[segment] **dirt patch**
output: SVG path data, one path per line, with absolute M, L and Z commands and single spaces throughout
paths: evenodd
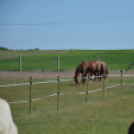
M 8 77 L 15 78 L 28 78 L 32 76 L 34 78 L 52 78 L 57 79 L 57 76 L 60 76 L 62 78 L 70 78 L 74 77 L 75 73 L 75 70 L 71 71 L 70 70 L 68 71 L 60 71 L 62 72 L 54 71 L 21 71 L 23 72 L 17 71 L 0 71 L 0 78 L 10 78 Z M 120 75 L 120 70 L 110 70 L 109 73 L 109 75 Z M 134 70 L 129 70 L 131 71 L 123 71 L 123 75 L 126 74 L 130 75 L 134 75 Z
M 35 71 L 37 72 L 29 71 L 20 72 L 18 71 L 0 71 L 0 78 L 8 78 L 6 77 L 10 78 L 8 77 L 17 78 L 28 78 L 32 76 L 32 77 L 37 78 L 55 78 L 56 80 L 57 76 L 60 76 L 62 78 L 69 78 L 74 77 L 75 71 L 65 71 L 61 72 L 51 71 Z

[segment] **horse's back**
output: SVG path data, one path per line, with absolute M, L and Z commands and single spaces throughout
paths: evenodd
M 96 65 L 95 61 L 90 61 L 92 62 L 88 62 L 88 70 L 93 71 L 97 70 L 96 69 Z
M 82 61 L 81 65 L 86 66 L 88 65 L 88 62 L 84 61 Z
M 81 61 L 83 62 L 79 64 L 78 68 L 81 68 L 81 70 L 89 72 L 87 71 L 95 71 L 96 67 L 96 65 L 95 61 L 88 62 L 84 61 Z
M 75 74 L 76 75 L 81 72 L 82 72 L 85 67 L 86 67 L 88 63 L 85 61 L 83 61 L 77 66 Z

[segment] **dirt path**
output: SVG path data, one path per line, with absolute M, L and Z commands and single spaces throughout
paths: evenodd
M 0 78 L 5 78 L 9 77 L 16 78 L 28 78 L 32 76 L 32 77 L 37 78 L 57 78 L 57 76 L 60 76 L 62 78 L 69 78 L 74 77 L 74 75 L 75 71 L 65 71 L 61 72 L 51 71 L 34 71 L 36 72 L 32 71 L 26 71 L 22 72 L 16 71 L 0 71 Z
M 8 78 L 6 77 L 10 78 L 8 77 L 15 78 L 28 78 L 32 76 L 32 77 L 37 78 L 52 78 L 57 79 L 57 76 L 60 76 L 62 78 L 70 78 L 74 77 L 75 73 L 75 69 L 74 71 L 70 71 L 70 70 L 68 71 L 63 71 L 59 72 L 55 71 L 22 71 L 24 72 L 16 71 L 0 71 L 0 78 Z M 109 71 L 109 75 L 112 74 L 116 74 L 120 75 L 120 70 L 115 70 L 117 71 L 111 70 Z M 134 75 L 134 70 L 127 71 L 127 73 L 124 69 L 123 74 L 127 74 Z

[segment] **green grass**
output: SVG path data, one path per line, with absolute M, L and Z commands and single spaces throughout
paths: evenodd
M 134 109 L 134 95 L 133 88 L 134 90 L 134 85 L 130 83 L 134 83 L 134 77 L 127 77 L 123 78 L 123 83 L 128 83 L 130 84 L 124 84 L 122 90 L 120 86 L 104 90 L 103 99 L 102 96 L 102 90 L 87 95 L 87 104 L 86 101 L 86 94 L 83 95 L 74 93 L 79 92 L 87 92 L 87 84 L 82 86 L 78 85 L 76 86 L 74 82 L 75 81 L 63 82 L 60 83 L 60 93 L 73 93 L 66 95 L 59 95 L 59 108 L 57 113 L 57 96 L 50 97 L 46 97 L 38 101 L 32 102 L 32 112 L 29 116 L 29 103 L 24 103 L 10 104 L 14 120 L 17 125 L 19 130 L 19 134 L 61 134 L 123 134 L 127 134 L 128 128 L 134 117 L 133 113 Z M 57 50 L 53 51 L 0 51 L 0 70 L 19 71 L 19 55 L 22 55 L 22 71 L 31 70 L 57 70 L 57 56 L 61 57 L 60 58 L 60 70 L 74 70 L 83 60 L 88 61 L 97 60 L 97 56 L 99 56 L 101 60 L 106 62 L 109 70 L 125 69 L 133 63 L 134 56 L 134 50 L 69 50 Z M 0 96 L 8 101 L 8 102 L 25 101 L 29 100 L 29 91 L 30 85 L 25 85 L 23 86 L 18 86 L 12 87 L 0 88 Z M 58 92 L 58 83 L 49 83 L 47 84 L 42 84 L 32 85 L 32 99 L 47 96 Z M 29 82 L 29 79 L 23 78 L 17 78 L 2 78 L 0 81 L 0 85 L 9 84 Z M 109 77 L 107 81 L 106 86 L 116 85 L 120 83 L 120 78 L 114 77 Z M 91 90 L 102 89 L 103 85 L 103 81 L 101 84 L 89 84 L 88 88 L 89 92 Z M 46 81 L 46 79 L 34 79 L 33 82 L 42 81 Z M 134 69 L 134 65 L 133 67 L 130 69 Z
M 38 101 L 32 102 L 32 112 L 29 116 L 29 103 L 10 104 L 11 106 L 13 116 L 14 120 L 17 125 L 19 129 L 19 134 L 38 134 L 36 133 L 43 134 L 102 134 L 127 134 L 128 128 L 130 124 L 134 118 L 133 112 L 134 110 L 133 105 L 134 107 L 134 84 L 127 84 L 123 85 L 122 92 L 120 86 L 104 90 L 104 95 L 102 99 L 102 90 L 87 95 L 87 104 L 86 101 L 86 94 L 82 95 L 83 94 L 74 94 L 77 92 L 87 92 L 87 83 L 84 85 L 75 85 L 74 81 L 70 81 L 68 82 L 60 82 L 60 93 L 73 93 L 66 95 L 59 95 L 59 108 L 57 113 L 57 96 L 47 97 L 43 99 Z M 24 86 L 18 86 L 14 87 L 0 88 L 1 94 L 0 92 L 0 97 L 5 98 L 8 102 L 25 100 L 29 100 L 29 91 L 30 85 L 26 85 Z M 50 95 L 58 92 L 58 83 L 49 83 L 47 84 L 42 84 L 32 85 L 32 99 Z M 114 77 L 109 77 L 105 87 L 121 83 L 120 82 L 120 78 Z M 1 81 L 1 85 L 6 83 L 4 82 L 10 83 L 21 83 L 28 81 L 25 79 L 17 80 L 13 78 L 12 79 L 6 78 Z M 89 84 L 88 89 L 89 91 L 103 88 L 103 82 L 99 84 Z M 123 78 L 123 83 L 134 83 L 134 77 Z M 33 81 L 39 81 L 38 80 Z
M 107 63 L 108 69 L 112 70 L 113 69 L 125 69 L 129 67 L 134 61 L 134 50 L 56 50 L 50 51 L 44 50 L 46 51 L 1 51 L 0 54 L 0 70 L 7 70 L 11 71 L 11 70 L 15 71 L 19 70 L 19 55 L 22 55 L 22 69 L 23 71 L 28 70 L 57 70 L 57 58 L 59 55 L 60 59 L 60 70 L 75 70 L 78 65 L 79 64 L 83 61 L 88 61 L 97 60 L 98 55 L 100 58 L 100 60 L 104 61 Z M 131 68 L 134 69 L 134 66 Z

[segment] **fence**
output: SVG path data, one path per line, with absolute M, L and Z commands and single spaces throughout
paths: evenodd
M 0 86 L 0 87 L 4 87 L 19 86 L 28 85 L 30 86 L 29 91 L 29 100 L 25 101 L 12 102 L 8 102 L 11 104 L 20 103 L 28 102 L 29 104 L 29 112 L 31 115 L 31 108 L 32 102 L 37 101 L 43 99 L 47 97 L 57 96 L 57 112 L 59 108 L 59 96 L 62 95 L 67 95 L 72 94 L 72 92 L 62 93 L 60 90 L 60 82 L 70 81 L 74 79 L 75 78 L 65 79 L 60 79 L 60 76 L 57 76 L 57 80 L 50 81 L 44 82 L 34 82 L 33 84 L 32 80 L 32 76 L 30 79 L 30 82 L 28 83 L 13 84 L 1 85 Z M 47 96 L 45 96 L 38 98 L 31 99 L 32 85 L 37 84 L 44 84 L 46 83 L 56 83 L 58 84 L 57 93 L 52 94 Z M 89 79 L 91 78 L 95 78 L 93 77 L 85 77 L 83 78 L 87 79 L 87 90 L 84 92 L 75 92 L 75 94 L 77 94 L 86 95 L 86 99 L 85 100 L 87 104 L 87 98 L 88 94 L 90 94 L 98 91 L 102 91 L 102 100 L 104 97 L 104 90 L 119 86 L 120 86 L 121 91 L 121 95 L 122 93 L 123 87 L 122 86 L 128 83 L 123 83 L 123 77 L 134 77 L 134 75 L 123 75 L 122 69 L 120 72 L 122 74 L 118 75 L 106 75 L 104 76 L 113 77 L 120 77 L 120 84 L 116 84 L 111 86 L 107 86 L 106 88 L 105 80 L 103 80 L 103 87 L 95 90 L 89 91 Z M 96 76 L 99 77 L 101 76 Z
M 23 56 L 19 55 L 19 71 L 22 71 L 22 57 Z M 57 71 L 60 71 L 60 57 L 57 57 Z M 99 58 L 99 57 L 98 56 L 98 58 Z

